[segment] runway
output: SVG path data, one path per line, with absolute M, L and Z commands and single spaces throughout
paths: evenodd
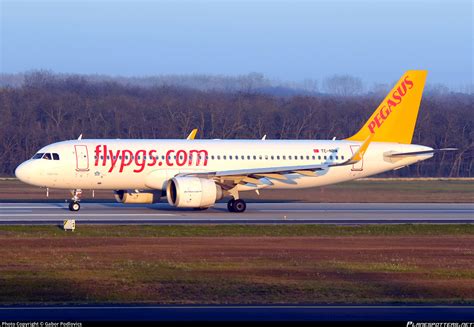
M 0 224 L 8 225 L 23 224 L 57 224 L 66 219 L 75 219 L 76 223 L 99 224 L 271 224 L 378 224 L 401 223 L 474 223 L 474 203 L 468 203 L 248 203 L 246 212 L 238 214 L 228 212 L 225 203 L 218 203 L 215 207 L 202 211 L 174 208 L 164 203 L 149 205 L 126 205 L 118 203 L 86 203 L 81 203 L 81 210 L 77 212 L 68 211 L 67 203 L 0 203 Z

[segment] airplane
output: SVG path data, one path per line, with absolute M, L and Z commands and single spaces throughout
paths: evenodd
M 112 190 L 117 202 L 149 204 L 159 202 L 165 195 L 170 205 L 179 208 L 207 209 L 224 197 L 230 197 L 227 206 L 229 212 L 240 213 L 246 211 L 246 202 L 240 196 L 242 192 L 266 189 L 286 189 L 309 188 L 348 181 L 398 169 L 432 157 L 435 152 L 457 150 L 452 148 L 436 149 L 421 145 L 411 144 L 427 74 L 426 70 L 410 70 L 405 73 L 358 132 L 344 140 L 268 140 L 265 135 L 261 140 L 247 140 L 195 139 L 196 129 L 185 139 L 83 139 L 81 135 L 78 139 L 53 143 L 42 148 L 30 159 L 20 164 L 15 171 L 17 178 L 26 183 L 40 187 L 72 190 L 69 205 L 70 211 L 79 211 L 82 190 Z

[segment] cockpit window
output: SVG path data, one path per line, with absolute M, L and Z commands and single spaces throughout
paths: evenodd
M 34 159 L 41 159 L 43 157 L 44 153 L 37 153 L 31 158 Z
M 59 155 L 57 153 L 53 153 L 52 156 L 53 156 L 53 160 L 59 160 Z
M 45 153 L 43 157 L 43 159 L 50 160 L 52 160 L 51 155 L 50 153 Z

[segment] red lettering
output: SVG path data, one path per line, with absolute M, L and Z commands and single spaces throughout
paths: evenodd
M 382 126 L 383 121 L 378 120 L 380 119 L 379 114 L 377 114 L 374 118 L 374 120 L 378 128 L 380 128 L 381 124 Z
M 201 159 L 205 159 L 204 160 L 203 166 L 207 166 L 208 156 L 208 152 L 205 150 L 190 150 L 189 155 L 189 165 L 190 167 L 193 163 L 191 162 L 194 160 L 191 160 L 195 157 L 197 158 L 196 162 L 196 166 L 199 166 L 201 162 Z M 193 155 L 194 153 L 195 155 L 195 156 Z
M 118 150 L 116 151 L 116 155 L 113 155 L 113 151 L 111 150 L 109 150 L 111 159 L 111 167 L 110 167 L 108 172 L 112 172 L 119 158 L 120 150 Z
M 374 130 L 376 125 L 375 121 L 371 121 L 368 126 L 369 129 L 372 134 L 375 133 Z
M 170 161 L 171 159 L 171 154 L 175 152 L 174 150 L 169 150 L 168 152 L 167 150 L 165 161 L 167 166 L 173 166 L 174 164 Z
M 390 98 L 387 102 L 388 108 L 390 111 L 390 112 L 392 111 L 392 107 L 396 107 L 397 104 L 392 100 Z
M 398 92 L 399 91 L 394 91 L 392 95 L 393 99 L 394 99 L 398 102 L 395 103 L 397 104 L 401 103 L 402 99 L 402 98 Z
M 182 150 L 178 150 L 176 154 L 176 163 L 178 166 L 182 166 L 186 164 L 187 160 L 187 155 L 186 151 Z
M 117 167 L 119 167 L 118 173 L 122 173 L 127 166 L 136 166 L 133 172 L 138 173 L 144 171 L 145 167 L 165 164 L 170 167 L 177 165 L 177 166 L 181 167 L 186 165 L 207 166 L 208 162 L 208 154 L 207 150 L 196 150 L 196 149 L 188 151 L 184 150 L 168 150 L 166 153 L 166 157 L 164 163 L 158 160 L 157 150 L 138 150 L 135 154 L 130 150 L 108 150 L 106 145 L 97 145 L 95 148 L 95 166 L 99 165 L 100 155 L 103 155 L 102 164 L 104 167 L 107 162 L 108 155 L 110 155 L 110 166 L 108 172 L 112 172 Z M 369 125 L 369 128 L 373 134 L 375 126 L 379 126 L 383 123 L 379 121 L 380 117 L 384 119 L 388 116 L 389 110 L 384 106 L 378 115 Z
M 146 150 L 138 150 L 135 155 L 135 163 L 139 168 L 132 170 L 137 173 L 143 171 L 146 164 Z M 140 160 L 142 161 L 139 161 Z
M 385 106 L 383 106 L 379 112 L 380 117 L 384 120 L 387 119 L 388 115 L 390 114 L 391 110 Z M 385 108 L 385 112 L 384 110 Z
M 156 152 L 156 150 L 150 150 L 149 153 L 149 155 L 152 161 L 148 163 L 148 166 L 153 166 L 155 165 L 157 160 L 155 156 Z
M 107 145 L 104 145 L 104 156 L 102 162 L 102 166 L 105 166 L 106 165 L 107 155 L 108 151 L 107 153 Z
M 129 166 L 132 162 L 133 160 L 132 155 L 132 151 L 128 150 L 123 150 L 122 153 L 122 158 L 120 167 L 119 172 L 123 172 L 123 170 L 125 166 Z
M 401 97 L 405 96 L 407 89 L 405 82 L 404 81 L 401 85 L 401 86 L 398 87 L 397 90 Z M 402 91 L 403 88 L 403 93 Z
M 408 79 L 410 77 L 407 75 L 404 80 L 404 81 L 406 84 L 406 85 L 410 86 L 407 88 L 411 89 L 414 85 L 413 81 L 412 81 Z

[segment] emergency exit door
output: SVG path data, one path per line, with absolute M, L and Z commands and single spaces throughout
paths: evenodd
M 88 150 L 86 145 L 75 145 L 76 163 L 76 171 L 89 171 L 89 165 Z
M 352 171 L 362 171 L 363 169 L 363 159 L 364 161 L 363 157 L 360 161 L 352 165 Z M 352 154 L 353 155 L 359 150 L 360 146 L 358 145 L 352 145 L 350 146 Z

